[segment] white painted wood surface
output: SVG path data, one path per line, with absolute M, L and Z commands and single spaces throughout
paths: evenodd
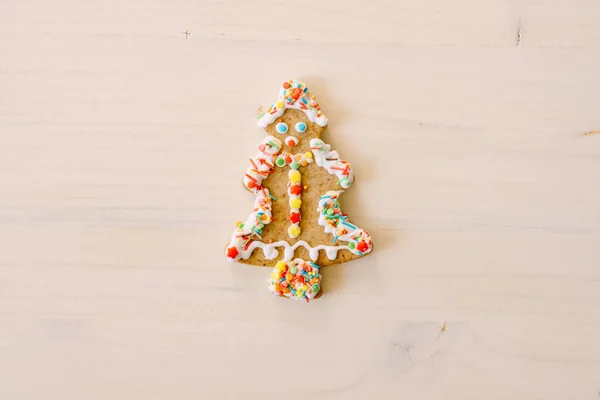
M 598 399 L 600 390 L 600 135 L 583 135 L 600 127 L 600 4 L 597 0 L 321 1 L 81 1 L 1 0 L 0 13 L 0 399 L 276 399 Z M 372 233 L 377 251 L 366 259 L 324 269 L 324 297 L 308 304 L 277 299 L 266 291 L 267 269 L 227 264 L 222 252 L 235 222 L 248 214 L 253 198 L 240 187 L 241 174 L 263 133 L 255 126 L 255 109 L 274 100 L 280 81 L 293 77 L 307 81 L 331 120 L 327 138 L 355 167 L 357 182 L 342 200 L 349 214 Z

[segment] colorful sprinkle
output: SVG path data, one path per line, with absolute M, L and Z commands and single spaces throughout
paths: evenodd
M 321 113 L 320 107 L 313 95 L 311 95 L 305 83 L 295 80 L 291 80 L 282 83 L 279 92 L 279 101 L 271 105 L 268 110 L 260 115 L 258 119 L 258 126 L 264 128 L 275 121 L 282 116 L 286 108 L 298 109 L 303 111 L 312 123 L 314 122 L 321 126 L 326 126 L 328 122 L 327 117 Z M 297 131 L 304 132 L 306 128 Z
M 300 182 L 301 178 L 300 172 L 293 170 L 289 172 L 289 178 L 291 183 L 295 184 Z
M 278 263 L 271 273 L 269 290 L 276 295 L 307 301 L 314 299 L 320 290 L 321 275 L 319 273 L 319 267 L 313 263 L 309 263 L 300 259 L 286 262 L 284 267 L 280 267 Z
M 300 209 L 300 208 L 302 201 L 298 198 L 293 198 L 295 199 L 290 199 L 289 203 L 291 208 L 296 209 Z
M 238 254 L 238 250 L 234 247 L 230 247 L 228 248 L 227 249 L 227 257 L 230 258 L 234 259 L 236 258 Z
M 299 236 L 301 232 L 301 230 L 299 226 L 297 225 L 291 225 L 288 229 L 288 233 L 290 237 L 295 238 Z
M 358 251 L 363 252 L 363 253 L 368 250 L 369 246 L 368 245 L 365 241 L 359 241 L 356 247 Z
M 342 224 L 347 226 L 351 228 L 352 229 L 357 229 L 357 227 L 351 224 L 346 221 L 342 221 Z
M 354 254 L 361 256 L 372 251 L 372 245 L 371 236 L 365 231 L 347 222 L 347 216 L 341 212 L 338 200 L 339 195 L 343 191 L 330 191 L 320 198 L 318 210 L 320 213 L 318 223 L 324 227 L 325 231 L 334 235 L 334 243 L 340 240 L 348 243 L 348 249 Z
M 338 183 L 342 188 L 346 189 L 350 187 L 354 180 L 354 176 L 350 164 L 340 159 L 338 152 L 334 150 L 331 150 L 331 146 L 329 144 L 325 144 L 322 140 L 314 138 L 310 140 L 310 147 L 314 154 L 315 162 L 321 167 L 325 168 L 329 174 L 335 175 L 338 179 Z
M 296 196 L 300 195 L 303 189 L 302 188 L 300 185 L 291 185 L 289 188 L 290 195 L 291 194 Z
M 292 212 L 290 215 L 290 220 L 292 223 L 293 224 L 297 224 L 300 222 L 301 216 L 300 218 L 300 213 L 296 212 Z

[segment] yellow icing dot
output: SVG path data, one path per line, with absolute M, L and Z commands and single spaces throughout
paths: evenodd
M 312 153 L 310 152 L 308 152 L 304 154 L 305 158 L 310 159 L 313 157 Z
M 300 227 L 296 225 L 293 225 L 288 228 L 288 234 L 293 238 L 297 237 L 300 235 L 301 231 Z
M 300 172 L 293 170 L 291 172 L 290 170 L 289 177 L 290 181 L 294 184 L 299 183 L 301 180 L 301 176 Z
M 289 204 L 291 208 L 296 209 L 300 209 L 300 208 L 302 201 L 298 198 L 292 198 L 294 199 L 290 199 Z
M 284 106 L 283 102 L 280 101 L 276 104 L 277 108 L 282 109 Z
M 286 265 L 287 264 L 283 261 L 278 261 L 275 267 L 275 269 L 279 272 L 280 272 L 285 269 Z

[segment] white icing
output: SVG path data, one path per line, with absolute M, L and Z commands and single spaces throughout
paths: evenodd
M 268 110 L 258 117 L 258 126 L 264 128 L 283 115 L 286 108 L 302 110 L 306 114 L 310 121 L 316 123 L 320 126 L 325 127 L 328 122 L 328 118 L 321 112 L 319 104 L 315 101 L 315 97 L 311 95 L 305 83 L 293 79 L 283 83 L 280 89 L 279 94 L 278 101 L 270 106 Z
M 288 187 L 288 191 L 290 210 L 290 216 L 293 213 L 300 215 L 301 197 L 301 193 L 295 194 L 292 192 L 293 188 L 301 188 L 301 175 L 298 170 L 290 169 L 288 176 L 290 180 L 290 183 Z M 301 231 L 299 224 L 300 223 L 300 219 L 296 222 L 292 222 L 288 230 L 288 235 L 292 238 L 296 238 L 300 235 Z M 297 178 L 293 183 L 292 176 Z M 293 204 L 298 203 L 300 204 Z
M 247 170 L 243 181 L 244 185 L 256 195 L 254 206 L 254 210 L 250 213 L 245 223 L 239 223 L 234 231 L 229 245 L 226 250 L 227 259 L 231 262 L 239 260 L 242 251 L 244 247 L 253 236 L 260 237 L 265 225 L 269 224 L 272 220 L 272 214 L 271 210 L 272 200 L 269 190 L 261 186 L 262 182 L 267 176 L 271 174 L 274 168 L 273 162 L 281 148 L 281 141 L 271 136 L 267 136 L 259 146 L 259 151 L 256 156 L 250 159 L 250 165 Z
M 336 175 L 338 178 L 338 183 L 342 188 L 346 189 L 351 186 L 354 180 L 354 177 L 351 166 L 348 162 L 341 160 L 341 159 L 337 151 L 331 149 L 330 145 L 317 138 L 313 138 L 310 142 L 310 148 L 314 155 L 315 161 L 319 166 L 324 168 L 329 174 Z
M 297 138 L 293 136 L 289 136 L 285 138 L 284 142 L 290 147 L 295 147 L 298 143 L 299 142 Z
M 288 228 L 288 236 L 291 238 L 296 238 L 301 234 L 300 225 L 301 216 L 296 222 L 291 221 L 293 213 L 297 213 L 300 217 L 301 196 L 302 189 L 301 182 L 302 177 L 299 171 L 301 167 L 313 162 L 313 157 L 311 152 L 294 154 L 283 152 L 276 158 L 275 165 L 280 167 L 291 166 L 288 176 L 290 181 L 288 185 L 287 193 L 289 197 L 290 213 L 290 221 L 292 222 Z M 292 205 L 296 200 L 300 200 L 300 204 L 297 208 Z M 292 179 L 293 175 L 297 177 L 297 179 Z
M 334 244 L 338 240 L 344 241 L 349 243 L 347 247 L 353 254 L 362 255 L 369 253 L 372 249 L 372 243 L 371 236 L 365 231 L 350 222 L 345 214 L 343 214 L 339 205 L 338 198 L 343 191 L 328 191 L 325 195 L 321 196 L 317 210 L 320 214 L 318 220 L 318 224 L 324 227 L 324 232 L 334 234 Z
M 259 146 L 259 150 L 255 157 L 250 158 L 250 165 L 247 169 L 246 174 L 244 177 L 244 186 L 256 193 L 259 189 L 262 182 L 272 171 L 274 167 L 274 159 L 280 152 L 282 144 L 280 140 L 272 136 L 267 136 Z
M 325 250 L 327 256 L 329 260 L 333 260 L 337 258 L 338 251 L 344 249 L 349 249 L 346 245 L 337 246 L 319 245 L 315 247 L 310 246 L 306 241 L 301 240 L 292 245 L 290 245 L 287 241 L 283 240 L 271 243 L 266 243 L 256 240 L 248 246 L 247 250 L 243 250 L 241 253 L 241 258 L 246 259 L 250 257 L 253 251 L 257 248 L 262 249 L 265 258 L 269 260 L 275 259 L 279 254 L 277 247 L 285 247 L 283 261 L 288 261 L 292 259 L 297 248 L 302 246 L 309 251 L 309 255 L 312 261 L 317 260 L 320 250 Z

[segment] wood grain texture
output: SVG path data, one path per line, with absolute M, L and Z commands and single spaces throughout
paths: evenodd
M 583 133 L 600 130 L 600 4 L 596 0 L 322 1 L 146 1 L 2 0 L 0 6 L 0 399 L 301 399 L 598 399 L 600 388 L 600 137 Z M 238 184 L 262 132 L 255 126 L 255 109 L 272 102 L 282 79 L 306 79 L 330 119 L 328 139 L 354 166 L 358 183 L 344 195 L 344 209 L 373 235 L 376 252 L 367 258 L 324 269 L 324 296 L 308 305 L 276 298 L 266 291 L 266 269 L 226 263 L 222 251 L 236 220 L 246 217 L 253 200 Z

